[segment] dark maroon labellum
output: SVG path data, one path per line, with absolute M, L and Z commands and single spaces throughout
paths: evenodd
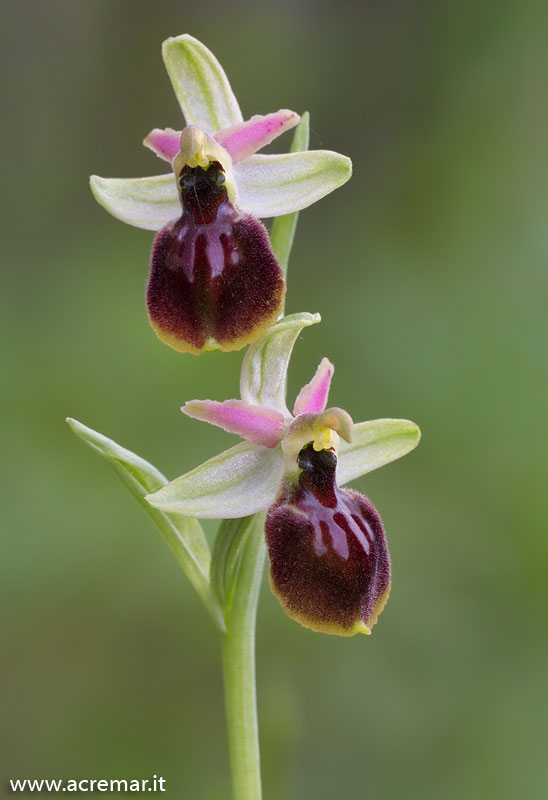
M 388 596 L 390 585 L 390 559 L 381 519 L 370 501 L 357 492 L 338 488 L 335 478 L 337 455 L 331 450 L 316 451 L 310 442 L 301 451 L 297 460 L 301 471 L 297 482 L 285 481 L 276 502 L 268 512 L 265 529 L 271 567 L 270 574 L 272 587 L 288 614 L 306 627 L 319 631 L 344 635 L 370 631 Z
M 180 351 L 197 353 L 217 347 L 224 350 L 238 349 L 257 338 L 275 321 L 282 309 L 285 287 L 283 276 L 270 245 L 268 234 L 263 225 L 253 216 L 241 213 L 230 203 L 224 182 L 225 176 L 219 164 L 215 161 L 208 169 L 184 167 L 178 179 L 183 210 L 180 218 L 164 227 L 157 235 L 153 247 L 151 269 L 147 291 L 147 307 L 152 326 L 163 341 Z

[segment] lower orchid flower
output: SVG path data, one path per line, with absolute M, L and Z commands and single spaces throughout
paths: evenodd
M 133 179 L 91 178 L 91 187 L 97 201 L 116 217 L 132 225 L 158 231 L 153 246 L 151 269 L 147 291 L 147 306 L 150 322 L 159 338 L 178 351 L 198 354 L 210 349 L 235 350 L 260 337 L 283 311 L 285 280 L 269 241 L 268 233 L 257 217 L 274 217 L 302 210 L 347 181 L 351 173 L 351 160 L 337 153 L 323 150 L 257 155 L 258 151 L 299 122 L 299 115 L 286 109 L 245 121 L 221 65 L 206 47 L 191 36 L 185 35 L 166 40 L 161 52 L 187 125 L 182 131 L 154 129 L 143 143 L 173 168 L 167 175 Z
M 340 486 L 411 451 L 419 442 L 419 428 L 409 420 L 383 419 L 354 424 L 348 413 L 338 407 L 325 410 L 334 366 L 324 358 L 311 381 L 301 389 L 291 414 L 285 402 L 287 370 L 293 345 L 303 328 L 320 320 L 318 315 L 298 314 L 281 320 L 249 348 L 243 361 L 240 384 L 242 399 L 225 401 L 197 400 L 188 402 L 182 409 L 187 415 L 240 435 L 245 441 L 182 476 L 147 497 L 149 503 L 163 512 L 201 518 L 232 518 L 246 516 L 268 509 L 265 530 L 270 560 L 270 584 L 288 615 L 313 630 L 347 636 L 370 632 L 387 599 L 390 587 L 390 560 L 381 519 L 370 501 L 357 492 Z

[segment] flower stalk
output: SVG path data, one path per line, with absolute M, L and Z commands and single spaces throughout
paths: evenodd
M 233 790 L 233 800 L 260 800 L 262 795 L 261 788 L 260 754 L 257 709 L 255 655 L 255 637 L 257 609 L 266 553 L 263 531 L 265 514 L 257 514 L 247 520 L 248 531 L 230 604 L 226 614 L 226 632 L 223 636 L 222 656 L 227 726 Z
M 223 635 L 222 658 L 226 716 L 233 792 L 233 800 L 261 800 L 262 794 L 256 679 L 255 648 L 257 612 L 266 554 L 264 531 L 266 513 L 262 512 L 240 520 L 227 521 L 234 526 L 239 540 L 245 539 L 240 551 L 240 560 L 236 559 L 236 567 L 233 585 L 224 597 L 226 631 Z M 270 235 L 272 247 L 282 270 L 286 275 L 298 219 L 298 211 L 275 219 Z M 295 130 L 290 152 L 307 151 L 309 143 L 309 115 L 305 112 Z M 230 540 L 221 523 L 216 539 L 217 547 L 230 547 Z M 226 556 L 220 563 L 226 563 Z M 214 567 L 216 562 L 214 549 Z

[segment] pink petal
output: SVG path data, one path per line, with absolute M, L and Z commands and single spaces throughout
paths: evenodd
M 279 135 L 295 126 L 299 122 L 300 116 L 290 110 L 284 109 L 264 116 L 256 115 L 246 121 L 237 124 L 218 132 L 214 137 L 230 154 L 234 163 L 243 161 L 275 139 Z
M 151 150 L 158 156 L 167 162 L 171 163 L 174 158 L 180 150 L 181 131 L 176 131 L 170 128 L 165 129 L 153 129 L 144 140 L 143 144 Z
M 284 434 L 284 418 L 282 414 L 274 409 L 252 405 L 240 400 L 229 400 L 222 402 L 207 400 L 195 400 L 187 403 L 181 409 L 185 414 L 193 418 L 208 422 L 222 428 L 231 433 L 235 433 L 254 444 L 272 448 L 276 446 Z
M 320 413 L 324 410 L 326 405 L 331 381 L 334 371 L 334 366 L 328 359 L 323 358 L 314 376 L 310 382 L 302 388 L 296 400 L 293 413 L 295 417 L 304 413 Z

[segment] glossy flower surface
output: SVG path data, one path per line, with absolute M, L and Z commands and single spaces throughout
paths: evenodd
M 257 339 L 277 318 L 283 308 L 285 284 L 266 231 L 257 218 L 283 215 L 303 209 L 347 181 L 352 171 L 348 158 L 330 151 L 307 151 L 262 155 L 256 152 L 299 122 L 299 115 L 286 109 L 245 121 L 222 67 L 205 45 L 187 34 L 163 42 L 164 61 L 187 125 L 182 130 L 154 129 L 143 143 L 173 167 L 167 175 L 133 179 L 91 178 L 91 187 L 97 201 L 118 219 L 139 227 L 159 231 L 154 242 L 146 308 L 157 336 L 179 351 L 197 353 L 210 349 L 233 350 Z
M 336 481 L 337 454 L 334 449 L 317 449 L 313 443 L 308 443 L 300 450 L 297 462 L 300 472 L 297 480 L 284 476 L 276 501 L 267 514 L 265 530 L 270 560 L 271 586 L 287 613 L 303 625 L 317 631 L 345 635 L 370 632 L 388 597 L 390 586 L 390 558 L 380 517 L 369 500 L 355 491 L 338 488 Z
M 243 362 L 240 385 L 242 399 L 225 401 L 195 400 L 182 407 L 186 414 L 240 435 L 246 440 L 148 496 L 149 503 L 165 512 L 205 518 L 240 518 L 269 508 L 265 529 L 271 562 L 271 585 L 287 613 L 302 624 L 315 630 L 343 635 L 369 632 L 386 600 L 390 582 L 390 563 L 381 521 L 371 503 L 359 493 L 338 487 L 409 452 L 418 444 L 420 433 L 416 425 L 408 420 L 382 419 L 355 424 L 345 411 L 337 407 L 325 409 L 334 366 L 324 358 L 311 381 L 303 387 L 290 414 L 285 402 L 287 369 L 293 345 L 304 327 L 319 321 L 319 315 L 297 314 L 281 320 L 248 349 Z

